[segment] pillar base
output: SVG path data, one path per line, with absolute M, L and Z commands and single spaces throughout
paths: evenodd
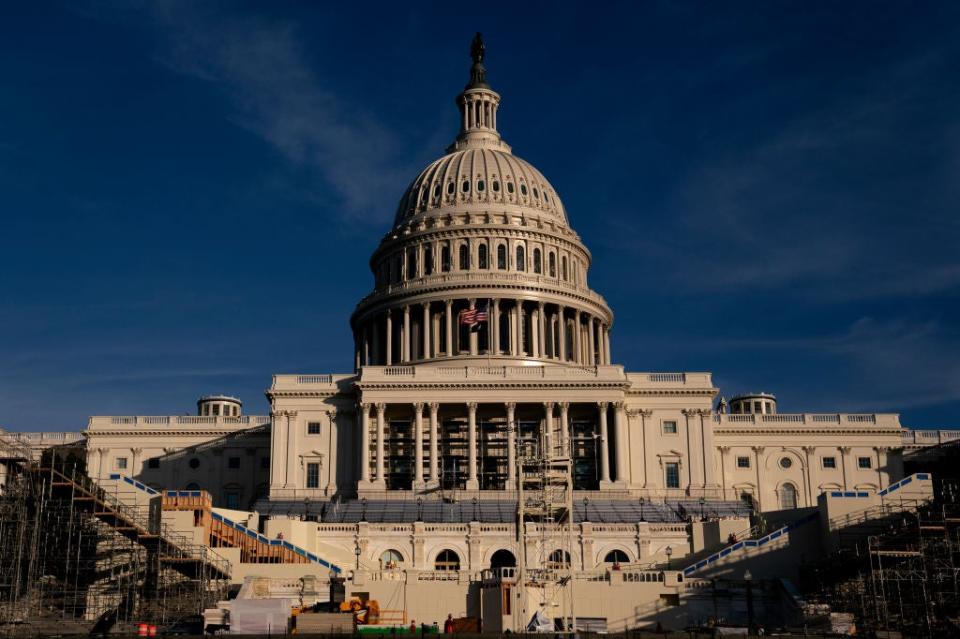
M 473 491 L 479 490 L 479 484 L 478 480 L 474 479 L 475 480 L 467 480 L 465 486 L 465 490 L 475 490 Z
M 357 491 L 362 497 L 362 492 L 385 491 L 386 489 L 385 480 L 376 480 L 366 481 L 360 480 L 357 484 Z
M 626 482 L 622 481 L 614 480 L 601 480 L 599 483 L 599 490 L 626 490 L 627 486 Z
M 415 491 L 421 491 L 425 490 L 427 486 L 427 482 L 422 479 L 418 480 L 414 479 L 412 483 L 412 489 Z

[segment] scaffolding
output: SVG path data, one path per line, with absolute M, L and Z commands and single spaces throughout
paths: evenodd
M 956 503 L 939 500 L 919 507 L 915 512 L 900 512 L 883 522 L 884 532 L 866 535 L 856 542 L 850 542 L 840 553 L 812 571 L 818 573 L 817 583 L 811 584 L 835 612 L 851 612 L 858 617 L 861 629 L 877 631 L 897 631 L 912 637 L 954 636 L 958 631 L 956 621 L 960 612 L 960 506 Z
M 560 618 L 560 631 L 576 633 L 575 598 L 573 480 L 570 435 L 562 430 L 554 430 L 549 427 L 552 420 L 548 420 L 538 440 L 532 440 L 523 433 L 516 438 L 517 490 L 517 528 L 519 550 L 518 563 L 518 586 L 521 590 L 520 605 L 513 607 L 515 629 L 524 631 L 533 614 L 526 605 L 529 588 L 540 590 L 540 611 L 549 618 Z
M 8 465 L 9 475 L 0 496 L 0 623 L 0 635 L 13 636 L 51 632 L 107 630 L 114 626 L 127 629 L 134 623 L 168 624 L 198 614 L 225 596 L 230 565 L 204 547 L 197 545 L 161 524 L 158 508 L 142 512 L 119 501 L 87 477 L 76 459 L 66 460 L 47 454 L 37 463 L 24 460 Z

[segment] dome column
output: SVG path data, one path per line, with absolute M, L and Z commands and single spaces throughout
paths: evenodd
M 386 317 L 386 321 L 385 325 L 386 329 L 385 342 L 386 342 L 385 363 L 386 366 L 392 366 L 392 340 L 393 336 L 392 319 L 392 311 L 387 309 Z
M 474 356 L 478 355 L 479 337 L 479 333 L 471 328 L 468 331 L 468 339 L 470 355 Z M 469 307 L 472 312 L 476 307 L 476 299 L 470 299 L 469 302 L 470 306 Z
M 574 310 L 574 345 L 575 362 L 581 364 L 583 363 L 582 352 L 582 337 L 581 312 L 578 310 Z
M 542 302 L 538 302 L 538 310 L 537 314 L 538 328 L 538 339 L 539 345 L 538 345 L 540 357 L 546 359 L 547 357 L 545 334 L 545 304 Z
M 529 317 L 530 334 L 529 338 L 530 348 L 530 357 L 537 358 L 540 356 L 539 351 L 539 331 L 538 308 L 536 308 L 531 309 Z
M 609 402 L 598 402 L 599 414 L 599 439 L 598 443 L 601 466 L 600 471 L 600 481 L 601 487 L 606 487 L 610 482 L 609 452 L 608 415 Z
M 452 312 L 453 300 L 446 300 L 445 319 L 446 356 L 451 358 L 454 354 L 452 322 Z
M 411 358 L 411 342 L 410 337 L 411 333 L 410 326 L 410 305 L 403 306 L 402 344 L 401 362 L 408 363 Z
M 587 352 L 587 364 L 593 366 L 597 366 L 597 337 L 593 330 L 594 319 L 592 315 L 587 315 L 588 328 L 587 339 L 590 346 L 589 350 Z
M 376 319 L 372 319 L 370 323 L 372 347 L 372 360 L 368 360 L 367 364 L 384 364 L 385 359 L 381 357 L 380 332 L 380 327 Z
M 439 403 L 434 402 L 429 404 L 430 414 L 430 479 L 433 484 L 439 486 L 439 455 L 438 451 L 439 443 L 438 418 Z
M 520 301 L 516 300 L 511 310 L 510 321 L 510 354 L 514 357 L 519 357 L 519 319 Z
M 366 403 L 360 403 L 361 419 L 360 465 L 360 481 L 363 486 L 369 485 L 370 479 L 370 404 Z
M 558 306 L 559 348 L 559 357 L 562 362 L 567 362 L 566 341 L 566 327 L 565 310 L 563 306 Z
M 426 359 L 430 358 L 431 344 L 431 321 L 430 302 L 424 302 L 423 307 L 422 332 L 423 332 L 423 354 L 422 359 Z
M 489 339 L 488 350 L 492 355 L 500 355 L 500 324 L 499 320 L 500 316 L 499 299 L 496 298 L 492 300 L 491 317 L 488 333 Z
M 604 354 L 607 365 L 611 363 L 611 353 L 610 344 L 609 327 L 604 327 L 603 335 L 604 337 Z

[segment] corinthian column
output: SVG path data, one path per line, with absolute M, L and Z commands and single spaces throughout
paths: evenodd
M 561 361 L 566 362 L 567 360 L 566 330 L 567 330 L 565 319 L 564 307 L 559 305 L 558 310 L 559 345 L 559 357 Z
M 475 401 L 467 403 L 468 411 L 468 478 L 466 484 L 467 490 L 475 490 L 479 489 L 477 473 L 477 445 L 476 416 L 478 405 Z
M 507 489 L 511 489 L 515 488 L 514 484 L 516 480 L 516 432 L 515 413 L 516 403 L 512 402 L 505 403 L 507 414 L 507 431 L 508 435 L 507 452 L 507 462 L 508 468 L 507 485 Z
M 546 344 L 546 333 L 545 328 L 546 324 L 545 319 L 545 306 L 544 302 L 538 302 L 538 329 L 539 327 L 538 336 L 540 357 L 546 359 L 547 355 Z
M 376 473 L 375 482 L 381 487 L 385 487 L 385 465 L 384 461 L 385 449 L 384 443 L 385 431 L 385 412 L 386 408 L 384 403 L 376 403 L 377 417 L 377 430 L 376 453 Z
M 588 359 L 586 363 L 592 366 L 597 364 L 595 342 L 594 317 L 588 316 Z
M 628 459 L 629 447 L 628 449 L 627 423 L 625 412 L 625 403 L 621 401 L 613 403 L 614 411 L 614 428 L 616 443 L 616 447 L 613 451 L 614 455 L 616 480 L 619 483 L 626 485 Z
M 439 458 L 438 449 L 439 445 L 438 418 L 439 403 L 434 402 L 429 404 L 430 414 L 430 478 L 432 482 L 439 482 Z
M 542 439 L 543 445 L 545 449 L 543 452 L 546 457 L 553 457 L 553 422 L 554 402 L 544 402 L 545 418 L 544 431 Z
M 574 315 L 573 337 L 574 341 L 573 347 L 574 351 L 574 362 L 583 364 L 582 351 L 582 344 L 581 335 L 582 335 L 580 318 L 582 313 L 578 310 L 575 310 Z
M 452 319 L 452 310 L 453 300 L 446 300 L 445 321 L 446 356 L 449 357 L 453 356 L 454 352 L 453 340 Z
M 392 341 L 393 337 L 392 322 L 392 314 L 391 310 L 387 310 L 386 317 L 386 337 L 385 335 L 386 349 L 385 358 L 386 366 L 392 366 Z
M 360 403 L 361 417 L 361 432 L 360 455 L 360 481 L 366 484 L 370 482 L 370 404 L 366 403 Z
M 599 442 L 601 466 L 600 471 L 600 477 L 601 486 L 605 486 L 610 483 L 610 479 L 608 437 L 608 415 L 607 417 L 609 402 L 598 402 L 600 427 L 600 440 Z
M 401 358 L 404 363 L 411 361 L 411 347 L 410 312 L 410 306 L 408 305 L 403 307 L 403 323 L 402 350 Z
M 424 403 L 418 402 L 413 404 L 414 410 L 414 419 L 415 431 L 414 435 L 415 443 L 415 464 L 414 489 L 422 489 L 424 485 L 423 468 L 423 435 L 422 420 Z
M 561 446 L 563 451 L 563 456 L 568 455 L 570 450 L 570 441 L 571 439 L 569 419 L 569 402 L 559 402 L 560 413 Z
M 422 322 L 423 340 L 423 354 L 422 359 L 426 359 L 430 358 L 431 334 L 431 325 L 430 302 L 425 302 L 423 305 L 423 318 Z

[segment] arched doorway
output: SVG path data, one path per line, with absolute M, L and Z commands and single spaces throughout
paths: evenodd
M 780 489 L 780 509 L 783 510 L 793 509 L 797 508 L 797 489 L 794 484 L 787 482 L 782 485 Z
M 511 551 L 504 549 L 499 549 L 491 557 L 490 564 L 490 568 L 493 569 L 508 567 L 516 567 L 516 559 L 514 555 Z

